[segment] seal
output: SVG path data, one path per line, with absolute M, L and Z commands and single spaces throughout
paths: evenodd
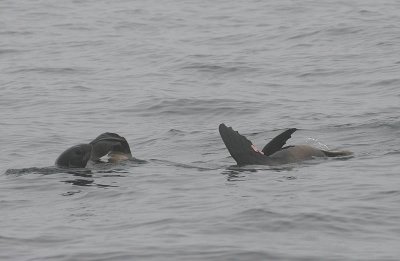
M 61 154 L 57 159 L 55 163 L 56 166 L 62 168 L 85 168 L 91 156 L 92 149 L 92 145 L 88 144 L 80 144 L 69 148 L 62 153 Z
M 315 157 L 335 157 L 352 155 L 352 152 L 348 151 L 327 151 L 319 149 L 306 145 L 292 145 L 283 147 L 291 136 L 297 129 L 295 128 L 291 128 L 283 132 L 274 138 L 260 151 L 253 145 L 251 141 L 231 128 L 222 123 L 219 126 L 219 133 L 229 152 L 239 166 L 248 165 L 278 165 L 298 162 L 311 159 Z
M 106 155 L 106 161 L 112 163 L 117 163 L 124 160 L 132 159 L 131 151 L 128 143 L 125 138 L 115 133 L 106 132 L 100 135 L 90 142 L 92 149 L 90 160 L 94 162 L 100 162 Z

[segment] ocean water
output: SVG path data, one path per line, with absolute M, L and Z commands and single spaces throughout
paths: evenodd
M 0 260 L 398 260 L 400 255 L 400 162 L 400 3 L 394 0 L 306 1 L 193 1 L 189 0 L 167 1 L 89 0 L 43 1 L 29 0 L 21 1 L 1 0 L 0 5 L 0 125 Z M 218 134 L 218 125 L 223 122 L 239 131 L 261 148 L 272 138 L 287 128 L 297 127 L 288 144 L 309 144 L 323 148 L 352 150 L 355 156 L 345 159 L 317 159 L 302 163 L 276 167 L 260 166 L 236 167 Z M 143 164 L 129 162 L 107 168 L 84 171 L 49 171 L 58 155 L 72 145 L 88 142 L 105 131 L 119 133 L 129 141 L 134 157 L 148 161 Z

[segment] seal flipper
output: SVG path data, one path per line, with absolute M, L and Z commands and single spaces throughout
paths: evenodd
M 294 128 L 292 128 L 285 131 L 274 138 L 266 145 L 265 146 L 262 151 L 265 154 L 263 155 L 269 156 L 282 149 L 282 148 L 286 143 L 287 140 L 291 138 L 291 134 L 292 134 L 298 129 Z
M 222 123 L 219 126 L 219 132 L 223 141 L 232 157 L 234 158 L 238 165 L 265 164 L 269 161 L 268 158 L 259 151 L 255 149 L 254 145 L 247 138 L 235 131 L 231 128 Z

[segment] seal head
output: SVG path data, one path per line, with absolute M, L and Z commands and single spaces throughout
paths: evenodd
M 56 166 L 62 168 L 85 168 L 91 156 L 92 149 L 92 145 L 88 144 L 80 144 L 69 148 L 62 153 L 57 159 L 55 163 Z
M 119 162 L 123 160 L 131 159 L 132 157 L 131 151 L 128 143 L 125 138 L 115 133 L 106 132 L 102 134 L 97 137 L 92 141 L 90 143 L 93 147 L 91 155 L 91 161 L 95 162 L 99 162 L 104 156 L 108 157 L 107 161 L 110 162 L 115 163 Z

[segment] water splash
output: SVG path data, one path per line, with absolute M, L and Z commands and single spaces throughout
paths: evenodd
M 311 145 L 320 149 L 327 150 L 329 150 L 329 147 L 325 144 L 319 141 L 319 140 L 315 138 L 310 137 L 308 138 L 307 139 L 307 144 Z

